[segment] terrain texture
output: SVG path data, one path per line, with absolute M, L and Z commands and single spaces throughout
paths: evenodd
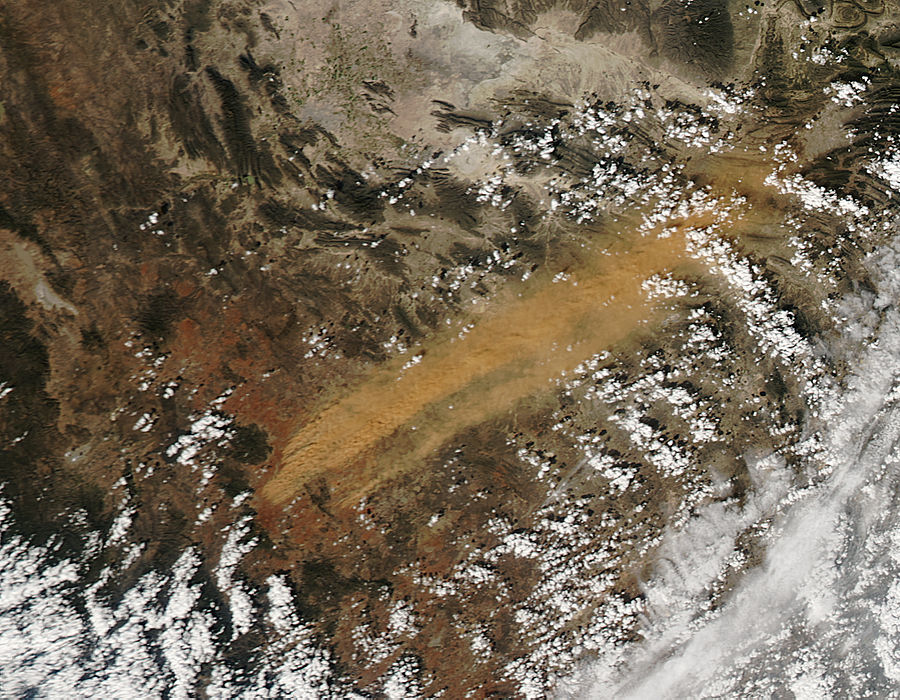
M 900 591 L 895 479 L 900 333 L 895 305 L 900 146 L 900 10 L 879 0 L 770 2 L 713 0 L 341 0 L 123 0 L 116 2 L 0 0 L 0 693 L 5 697 L 541 698 L 548 697 L 884 697 L 900 683 Z

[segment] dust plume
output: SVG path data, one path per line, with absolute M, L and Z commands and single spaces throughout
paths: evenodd
M 699 265 L 685 254 L 685 231 L 712 224 L 711 213 L 673 222 L 649 236 L 621 236 L 613 246 L 597 253 L 563 282 L 544 278 L 499 294 L 466 336 L 443 334 L 426 341 L 417 351 L 420 362 L 404 369 L 407 355 L 378 368 L 348 394 L 323 407 L 289 442 L 282 467 L 264 487 L 263 496 L 273 503 L 283 503 L 295 496 L 305 483 L 325 477 L 333 500 L 347 506 L 416 466 L 423 458 L 462 430 L 506 412 L 526 397 L 550 389 L 552 380 L 598 352 L 621 342 L 637 329 L 651 323 L 659 312 L 644 294 L 642 284 L 651 276 Z

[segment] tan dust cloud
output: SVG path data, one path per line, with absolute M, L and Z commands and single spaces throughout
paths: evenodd
M 306 483 L 325 477 L 333 500 L 349 506 L 390 480 L 402 475 L 460 431 L 508 411 L 526 397 L 552 388 L 551 380 L 602 350 L 622 341 L 637 328 L 653 321 L 655 310 L 641 287 L 646 278 L 697 262 L 686 258 L 684 230 L 712 223 L 709 215 L 679 222 L 668 237 L 646 236 L 628 245 L 624 238 L 562 281 L 536 280 L 534 284 L 498 296 L 465 337 L 437 336 L 420 347 L 421 363 L 403 370 L 408 355 L 380 367 L 345 396 L 324 407 L 311 422 L 301 428 L 288 445 L 282 467 L 264 487 L 263 496 L 273 503 L 284 503 L 296 495 Z

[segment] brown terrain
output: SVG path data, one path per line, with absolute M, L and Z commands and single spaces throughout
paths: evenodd
M 125 0 L 118 2 L 0 0 L 0 379 L 15 387 L 0 412 L 0 476 L 22 532 L 41 540 L 58 534 L 71 549 L 114 517 L 120 479 L 139 507 L 131 536 L 148 544 L 123 580 L 105 586 L 112 598 L 147 571 L 168 566 L 188 543 L 215 557 L 225 528 L 248 513 L 261 543 L 241 564 L 240 576 L 258 586 L 275 572 L 288 576 L 302 616 L 335 659 L 346 685 L 379 697 L 379 680 L 401 656 L 415 657 L 424 694 L 452 697 L 520 697 L 515 670 L 532 662 L 547 679 L 575 662 L 554 657 L 552 640 L 569 649 L 600 631 L 614 644 L 634 636 L 636 626 L 607 631 L 595 613 L 610 601 L 638 600 L 661 531 L 704 499 L 743 500 L 752 486 L 744 456 L 789 444 L 805 420 L 797 367 L 761 350 L 732 287 L 690 248 L 690 234 L 711 228 L 774 290 L 767 302 L 812 346 L 837 334 L 825 307 L 847 288 L 866 284 L 865 246 L 835 234 L 831 221 L 792 223 L 793 199 L 762 183 L 778 162 L 770 145 L 788 139 L 805 165 L 785 164 L 815 182 L 840 182 L 876 207 L 886 194 L 854 164 L 854 154 L 871 147 L 890 89 L 890 16 L 838 2 L 806 42 L 846 50 L 845 75 L 811 64 L 801 71 L 784 57 L 801 42 L 798 22 L 819 9 L 789 3 L 747 15 L 741 2 L 633 3 L 626 13 L 609 3 L 259 2 L 248 0 Z M 601 213 L 591 221 L 551 210 L 546 187 L 573 188 L 610 156 L 570 124 L 578 100 L 625 105 L 639 86 L 647 120 L 613 133 L 631 138 L 616 157 L 620 171 L 650 179 L 674 162 L 676 187 L 738 201 L 729 213 L 697 209 L 641 229 L 641 220 L 657 203 L 598 194 Z M 712 159 L 652 120 L 657 110 L 696 115 L 710 103 L 703 87 L 754 85 L 759 97 L 740 115 L 721 114 L 708 128 L 739 146 Z M 539 561 L 500 548 L 509 533 L 523 534 L 572 565 L 571 591 L 577 610 L 551 629 L 519 622 L 528 611 L 548 619 L 553 605 Z M 228 439 L 205 443 L 200 457 L 217 467 L 210 480 L 170 448 L 220 396 L 216 410 L 230 419 Z M 839 115 L 821 87 L 865 67 L 885 77 L 867 102 Z M 633 412 L 654 440 L 692 456 L 686 471 L 655 470 L 627 423 Z M 648 373 L 666 390 L 683 390 L 713 426 L 705 443 L 692 438 L 691 417 L 640 388 Z M 521 148 L 508 163 L 476 139 L 480 131 L 507 145 L 534 141 L 556 128 L 552 162 Z M 400 603 L 415 611 L 417 630 L 398 633 L 386 654 L 369 653 L 359 639 L 384 635 Z M 810 229 L 811 259 L 834 283 L 792 269 L 790 239 L 801 225 Z M 582 436 L 634 478 L 619 490 L 608 473 L 585 466 Z M 557 540 L 546 524 L 576 514 L 586 540 L 609 547 L 601 562 L 594 546 Z M 691 294 L 650 299 L 646 283 L 656 276 L 681 280 Z M 266 630 L 254 629 L 228 648 L 236 663 L 267 642 Z M 503 208 L 478 197 L 482 182 L 507 171 Z M 697 324 L 713 329 L 723 356 L 698 351 Z M 458 574 L 474 562 L 491 570 L 488 582 L 469 584 Z M 859 136 L 849 141 L 837 128 L 853 119 Z M 475 653 L 475 636 L 490 640 L 488 656 Z M 233 510 L 231 500 L 249 490 L 254 496 Z M 622 391 L 603 395 L 601 375 Z M 747 532 L 746 562 L 759 555 Z M 865 21 L 869 34 L 847 33 Z

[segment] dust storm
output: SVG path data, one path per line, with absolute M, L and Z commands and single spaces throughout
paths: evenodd
M 707 212 L 663 224 L 649 233 L 624 232 L 610 245 L 589 254 L 587 259 L 563 278 L 537 275 L 525 283 L 511 284 L 495 295 L 467 332 L 449 331 L 433 336 L 412 351 L 378 367 L 344 395 L 321 407 L 311 421 L 299 428 L 288 444 L 280 470 L 264 486 L 263 497 L 278 505 L 291 500 L 307 482 L 325 479 L 333 502 L 350 507 L 366 495 L 419 466 L 428 455 L 463 430 L 509 411 L 524 398 L 554 389 L 553 380 L 599 352 L 614 347 L 642 328 L 650 328 L 664 316 L 664 309 L 648 298 L 643 285 L 652 275 L 702 274 L 702 264 L 687 253 L 687 232 L 713 225 L 713 213 Z

